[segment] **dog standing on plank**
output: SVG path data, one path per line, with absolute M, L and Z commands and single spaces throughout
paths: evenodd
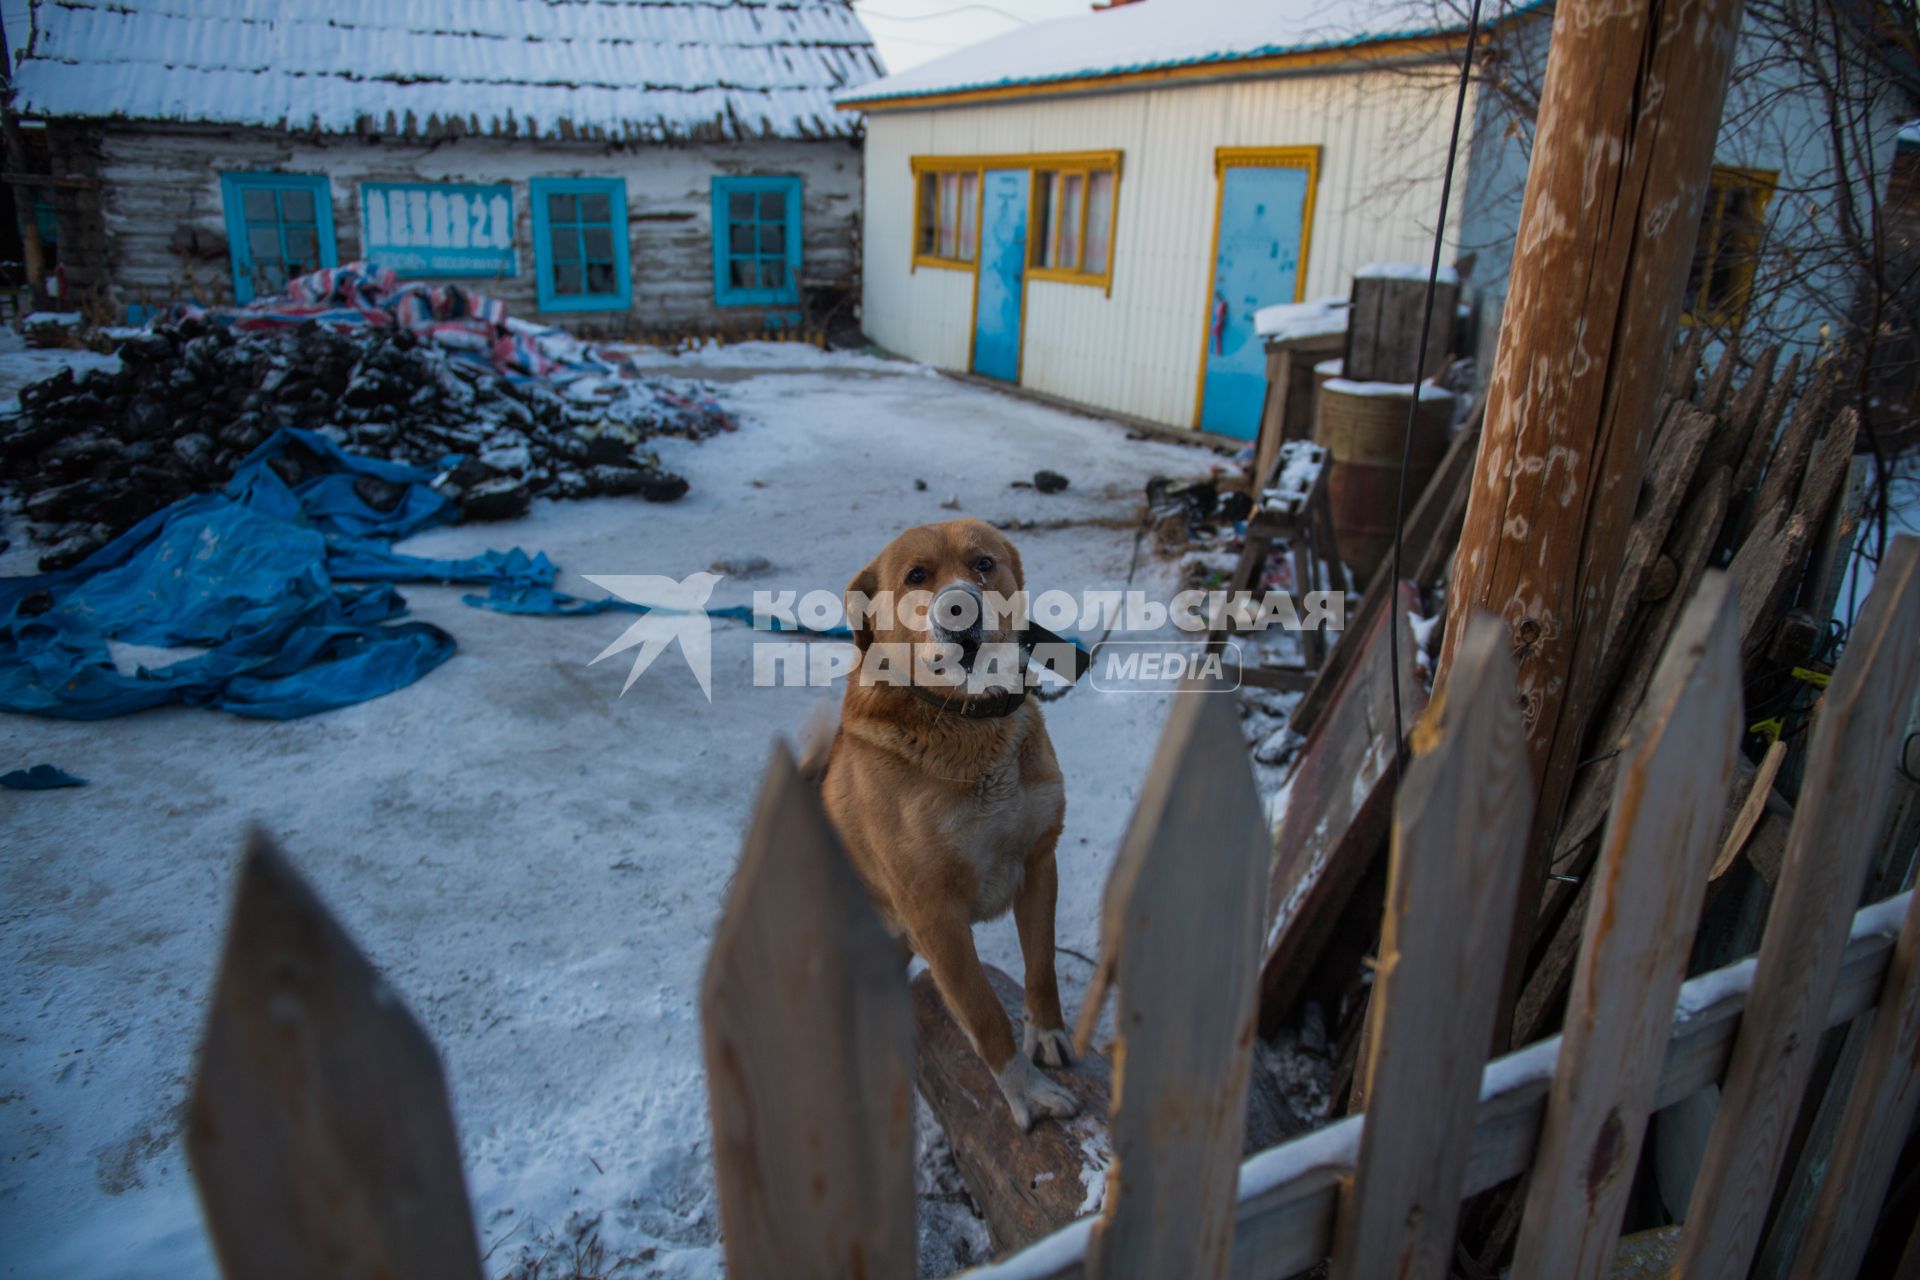
M 1071 1059 L 1055 974 L 1054 919 L 1057 890 L 1055 848 L 1064 820 L 1064 784 L 1038 705 L 1026 698 L 1019 660 L 996 689 L 965 678 L 1016 652 L 1018 634 L 991 601 L 1010 599 L 1025 586 L 1020 557 L 1005 535 L 976 519 L 906 529 L 849 583 L 848 614 L 862 662 L 850 676 L 822 782 L 823 803 L 856 871 L 889 927 L 926 960 L 941 996 L 990 1070 L 1023 1130 L 1041 1116 L 1069 1117 L 1078 1111 L 1077 1099 L 1034 1067 L 1067 1065 Z M 1024 1031 L 1019 1047 L 975 949 L 971 927 L 1012 908 L 1025 964 Z M 885 656 L 912 666 L 884 679 L 868 669 Z M 892 608 L 866 609 L 875 600 L 890 601 Z

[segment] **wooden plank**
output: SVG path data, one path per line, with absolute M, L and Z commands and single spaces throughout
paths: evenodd
M 1354 380 L 1409 384 L 1434 375 L 1446 364 L 1459 286 L 1442 280 L 1436 283 L 1431 317 L 1426 316 L 1426 278 L 1356 276 L 1352 282 L 1349 318 L 1343 362 L 1343 376 Z M 1423 319 L 1429 322 L 1425 368 L 1418 368 Z
M 1580 946 L 1588 882 L 1585 877 L 1596 848 L 1589 852 L 1589 841 L 1606 819 L 1620 756 L 1602 754 L 1578 774 L 1552 850 L 1555 873 L 1575 876 L 1577 883 L 1551 879 L 1541 894 L 1540 926 L 1550 943 L 1523 985 L 1514 1014 L 1514 1043 L 1525 1043 L 1544 1035 L 1557 1011 Z M 1727 510 L 1726 472 L 1717 472 L 1691 504 L 1668 548 L 1682 574 L 1673 592 L 1643 619 L 1630 640 L 1630 660 L 1620 677 L 1594 741 L 1601 744 L 1615 743 L 1639 708 L 1654 668 L 1705 568 L 1708 552 Z
M 1829 687 L 1810 751 L 1805 785 L 1798 799 L 1785 867 L 1759 955 L 1752 1004 L 1732 1057 L 1708 1150 L 1688 1211 L 1678 1271 L 1693 1277 L 1744 1277 L 1753 1257 L 1792 1122 L 1805 1087 L 1818 1034 L 1839 963 L 1843 923 L 1856 901 L 1891 795 L 1891 774 L 1916 684 L 1915 652 L 1920 652 L 1920 539 L 1903 534 L 1893 541 Z
M 1072 1091 L 1083 1107 L 1078 1116 L 1023 1132 L 1015 1122 L 991 1074 L 941 999 L 929 973 L 921 972 L 911 984 L 916 1033 L 915 1080 L 946 1135 L 960 1174 L 985 1218 L 996 1250 L 1017 1249 L 1102 1206 L 1111 1151 L 1106 1124 L 1113 1087 L 1110 1056 L 1092 1047 L 1068 1068 L 1041 1068 Z M 1257 1066 L 1251 1072 L 1241 1153 L 1248 1156 L 1302 1133 L 1308 1125 L 1287 1103 L 1273 1074 Z M 1017 1044 L 1024 1016 L 1022 988 L 1012 977 L 988 965 L 987 976 L 1010 1019 Z
M 432 1043 L 402 1002 L 262 831 L 250 834 L 188 1107 L 186 1149 L 221 1269 L 226 1276 L 320 1280 L 343 1276 L 402 1276 L 424 1280 L 476 1280 L 482 1272 L 455 1127 L 440 1063 Z
M 1365 635 L 1350 633 L 1342 644 L 1357 646 L 1351 666 L 1307 740 L 1290 781 L 1290 800 L 1274 839 L 1272 879 L 1266 905 L 1269 926 L 1262 969 L 1262 1034 L 1273 1034 L 1291 1010 L 1355 885 L 1385 841 L 1390 823 L 1394 768 L 1391 657 L 1386 628 L 1390 623 L 1400 628 L 1402 721 L 1409 729 L 1426 703 L 1425 688 L 1412 669 L 1413 645 L 1407 614 L 1414 604 L 1413 592 L 1403 585 L 1393 609 L 1380 608 Z
M 1622 757 L 1612 812 L 1597 868 L 1562 1041 L 1563 1060 L 1555 1076 L 1526 1200 L 1513 1267 L 1515 1275 L 1597 1280 L 1611 1264 L 1699 914 L 1720 824 L 1720 812 L 1701 800 L 1728 791 L 1743 723 L 1736 611 L 1724 576 L 1712 572 L 1702 584 L 1673 634 Z
M 1337 1220 L 1332 1276 L 1340 1280 L 1392 1275 L 1403 1280 L 1444 1277 L 1451 1261 L 1461 1186 L 1505 959 L 1531 804 L 1519 711 L 1512 697 L 1513 670 L 1502 625 L 1485 615 L 1465 634 L 1447 694 L 1430 708 L 1412 736 L 1414 751 L 1395 811 L 1386 913 L 1369 1015 L 1365 1055 L 1367 1114 L 1355 1176 L 1345 1187 Z
M 1102 899 L 1102 959 L 1082 1009 L 1076 1042 L 1084 1053 L 1107 985 L 1118 984 L 1111 1164 L 1103 1212 L 1089 1239 L 1088 1274 L 1101 1280 L 1181 1276 L 1204 1280 L 1224 1275 L 1231 1253 L 1236 1174 L 1255 1027 L 1262 902 L 1259 890 L 1268 865 L 1268 832 L 1231 695 L 1191 684 L 1178 694 Z
M 1709 469 L 1739 467 L 1761 422 L 1779 352 L 1779 347 L 1770 347 L 1763 350 L 1740 388 L 1733 396 L 1722 416 L 1724 427 L 1716 436 L 1702 465 Z
M 1709 878 L 1718 879 L 1729 869 L 1755 830 L 1765 809 L 1767 798 L 1787 752 L 1787 743 L 1777 739 L 1768 748 L 1751 783 L 1751 787 L 1712 867 Z
M 802 778 L 784 745 L 776 745 L 761 786 L 754 817 L 711 947 L 702 985 L 701 1006 L 716 1181 L 722 1216 L 727 1275 L 738 1278 L 912 1277 L 916 1267 L 910 1010 L 900 947 L 885 931 L 828 825 L 813 784 Z
M 1878 1005 L 1806 1236 L 1799 1251 L 1795 1274 L 1825 1280 L 1847 1280 L 1857 1274 L 1868 1247 L 1881 1202 L 1920 1102 L 1920 897 L 1909 908 Z
M 1351 1116 L 1245 1161 L 1240 1169 L 1232 1280 L 1282 1280 L 1321 1262 L 1330 1252 L 1339 1186 L 1357 1163 L 1364 1116 Z M 1556 1036 L 1491 1063 L 1482 1078 L 1481 1096 L 1462 1193 L 1471 1196 L 1512 1179 L 1530 1167 L 1561 1042 Z M 1747 1002 L 1753 964 L 1744 962 L 1692 978 L 1681 989 L 1653 1107 L 1663 1110 L 1713 1084 L 1721 1076 Z M 1887 971 L 1896 936 L 1914 895 L 1906 894 L 1862 910 L 1853 920 L 1825 1025 L 1842 1025 L 1873 1006 Z M 1089 1224 L 1082 1220 L 1004 1261 L 964 1273 L 968 1280 L 1071 1280 L 1080 1276 Z

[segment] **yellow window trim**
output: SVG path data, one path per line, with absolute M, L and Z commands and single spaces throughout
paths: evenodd
M 1281 167 L 1306 169 L 1307 185 L 1303 206 L 1299 261 L 1296 270 L 1295 304 L 1304 300 L 1317 189 L 1320 146 L 1314 145 L 1281 148 L 1223 147 L 1215 149 L 1216 189 L 1208 258 L 1209 269 L 1205 300 L 1207 310 L 1203 320 L 1201 354 L 1197 372 L 1192 419 L 1195 430 L 1200 428 L 1204 397 L 1205 377 L 1211 349 L 1211 313 L 1216 284 L 1220 216 L 1224 197 L 1224 179 L 1227 169 L 1235 167 Z
M 1122 176 L 1122 151 L 1104 151 L 955 155 L 918 155 L 908 157 L 914 192 L 912 252 L 910 271 L 924 267 L 971 272 L 977 271 L 977 263 L 925 254 L 918 249 L 921 220 L 921 176 L 926 173 L 971 172 L 977 173 L 976 246 L 984 210 L 984 171 L 1024 168 L 1030 170 L 1029 227 L 1038 230 L 1038 186 L 1031 173 L 1042 170 L 1086 173 L 1109 169 L 1114 175 L 1113 209 L 1105 271 L 1097 274 L 1036 265 L 1038 234 L 1030 236 L 1026 278 L 1100 288 L 1110 297 L 1118 236 L 1119 193 Z M 1080 242 L 1084 251 L 1085 223 L 1088 201 L 1082 198 Z
M 1710 252 L 1698 291 L 1686 300 L 1680 324 L 1689 326 L 1700 323 L 1729 328 L 1737 327 L 1744 321 L 1751 302 L 1751 291 L 1767 208 L 1779 184 L 1779 171 L 1746 167 L 1715 165 L 1710 172 L 1706 213 L 1711 217 Z M 1720 220 L 1724 211 L 1724 201 L 1718 198 L 1720 193 L 1741 188 L 1748 190 L 1754 201 L 1756 227 L 1731 248 L 1741 257 L 1729 295 L 1731 303 L 1717 308 L 1703 306 L 1711 283 L 1714 263 L 1720 252 Z

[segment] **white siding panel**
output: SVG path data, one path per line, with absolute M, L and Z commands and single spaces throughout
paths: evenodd
M 1023 341 L 1022 385 L 1075 401 L 1178 426 L 1192 426 L 1206 321 L 1216 192 L 1215 148 L 1319 146 L 1320 170 L 1306 261 L 1305 297 L 1347 293 L 1354 270 L 1375 260 L 1427 261 L 1443 171 L 1454 84 L 1448 67 L 1431 65 L 1285 77 L 1090 96 L 874 114 L 868 120 L 864 284 L 866 329 L 887 348 L 948 368 L 965 368 L 971 312 L 971 277 L 948 271 L 911 270 L 913 195 L 909 164 L 913 155 L 1004 154 L 1118 149 L 1123 153 L 1112 291 L 1043 280 L 1029 283 Z M 1458 233 L 1456 216 L 1449 218 L 1449 241 Z

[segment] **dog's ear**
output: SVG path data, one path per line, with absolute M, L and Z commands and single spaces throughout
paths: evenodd
M 1019 552 L 1010 539 L 1002 535 L 1001 540 L 1005 550 L 1005 561 L 1010 568 L 1015 580 L 1016 590 L 1022 590 L 1025 586 L 1025 582 L 1023 566 Z
M 877 560 L 866 567 L 847 585 L 844 601 L 844 608 L 857 650 L 865 654 L 874 640 L 870 602 L 878 590 L 880 577 Z

